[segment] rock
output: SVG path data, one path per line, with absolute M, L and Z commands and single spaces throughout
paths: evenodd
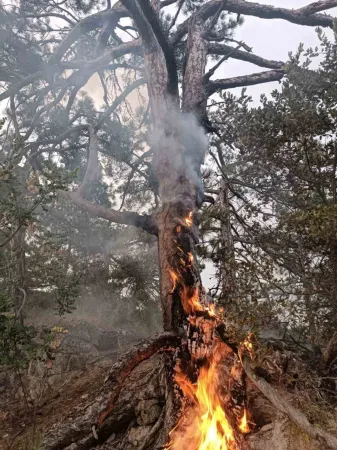
M 138 427 L 134 427 L 129 430 L 128 437 L 128 441 L 132 446 L 136 448 L 143 443 L 145 439 L 148 435 L 152 428 L 151 426 L 142 426 Z
M 161 412 L 161 408 L 158 403 L 157 399 L 152 399 L 148 400 L 143 400 L 138 403 L 135 409 L 137 417 L 137 423 L 142 426 L 150 425 L 155 423 L 159 417 Z

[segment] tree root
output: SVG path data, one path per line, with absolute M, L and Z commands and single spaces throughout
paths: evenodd
M 79 411 L 73 411 L 71 415 L 66 418 L 62 424 L 55 424 L 45 438 L 43 444 L 45 450 L 78 449 L 84 450 L 89 449 L 106 441 L 111 435 L 113 431 L 121 429 L 134 418 L 132 411 L 125 408 L 121 412 L 116 404 L 121 392 L 124 382 L 135 368 L 142 362 L 148 359 L 158 352 L 163 351 L 175 350 L 181 344 L 181 338 L 175 334 L 165 332 L 151 339 L 145 340 L 135 346 L 113 365 L 98 396 L 90 403 L 86 405 Z M 114 415 L 111 414 L 114 409 Z
M 308 435 L 323 445 L 325 449 L 337 450 L 337 438 L 329 433 L 318 428 L 311 424 L 304 414 L 289 403 L 264 379 L 257 375 L 252 368 L 251 359 L 247 353 L 244 353 L 241 358 L 242 364 L 247 375 L 247 376 L 253 383 L 275 407 L 283 413 L 287 415 L 289 419 Z

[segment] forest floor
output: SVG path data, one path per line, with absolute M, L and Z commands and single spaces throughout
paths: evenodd
M 84 370 L 74 371 L 64 377 L 63 381 L 47 386 L 40 401 L 36 401 L 34 405 L 27 405 L 24 399 L 21 395 L 17 395 L 17 390 L 9 389 L 0 395 L 0 450 L 39 450 L 39 442 L 42 438 L 43 431 L 50 429 L 53 424 L 61 422 L 70 410 L 77 409 L 81 410 L 81 406 L 96 396 L 101 388 L 109 367 L 111 367 L 112 360 L 106 360 L 98 364 L 89 366 Z M 45 382 L 41 378 L 41 383 Z

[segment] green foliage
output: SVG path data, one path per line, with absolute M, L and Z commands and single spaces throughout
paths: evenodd
M 214 138 L 212 142 L 210 164 L 214 164 L 214 159 L 223 159 L 222 173 L 216 170 L 206 177 L 206 184 L 213 189 L 219 189 L 221 180 L 229 180 L 229 201 L 231 230 L 235 245 L 236 296 L 239 320 L 261 325 L 278 319 L 308 335 L 315 342 L 324 341 L 335 326 L 337 302 L 337 218 L 336 214 L 337 196 L 337 148 L 336 143 L 337 121 L 337 51 L 335 42 L 330 42 L 319 29 L 320 48 L 305 50 L 302 44 L 286 65 L 287 74 L 280 89 L 272 92 L 271 96 L 261 95 L 260 105 L 254 106 L 244 89 L 240 97 L 236 97 L 229 93 L 223 93 L 221 102 L 214 102 L 212 118 L 218 125 L 223 139 Z M 204 230 L 213 229 L 209 239 L 208 256 L 212 257 L 221 275 L 223 259 L 220 229 L 224 222 L 218 205 L 205 214 L 202 220 Z M 323 56 L 317 69 L 313 69 L 313 63 L 319 54 Z

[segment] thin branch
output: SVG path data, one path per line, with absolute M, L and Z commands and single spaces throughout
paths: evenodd
M 162 0 L 160 4 L 161 8 L 171 5 L 177 2 L 179 0 Z
M 249 52 L 243 51 L 238 49 L 234 49 L 230 46 L 225 44 L 213 43 L 209 43 L 209 54 L 224 55 L 236 59 L 251 63 L 256 65 L 262 67 L 273 69 L 284 69 L 285 63 L 281 61 L 268 60 Z M 238 44 L 242 45 L 239 41 Z M 232 51 L 235 50 L 235 52 Z
M 170 25 L 168 29 L 169 32 L 173 27 L 175 24 L 180 13 L 182 7 L 185 1 L 186 0 L 179 0 L 179 2 L 177 10 L 175 16 L 174 16 Z
M 242 76 L 225 79 L 221 79 L 209 82 L 206 86 L 208 97 L 217 91 L 225 89 L 230 89 L 238 87 L 242 87 L 265 83 L 275 81 L 280 81 L 284 77 L 285 73 L 283 70 L 273 70 L 269 71 Z
M 134 0 L 121 0 L 121 2 L 130 13 L 138 29 L 143 42 L 145 48 L 150 51 L 154 49 L 156 45 L 156 41 L 152 30 L 142 11 L 139 7 L 138 3 Z
M 94 74 L 98 70 L 102 69 L 105 64 L 109 64 L 114 59 L 129 53 L 138 53 L 141 49 L 141 41 L 137 39 L 112 48 L 112 49 L 104 53 L 99 57 L 89 62 L 76 60 L 65 63 L 62 63 L 62 68 L 71 66 L 73 67 L 77 66 L 80 70 L 79 72 L 70 76 L 68 81 L 72 81 L 76 84 L 83 74 L 83 70 L 92 70 Z M 0 94 L 0 101 L 10 97 L 11 95 L 15 94 L 24 87 L 40 79 L 44 78 L 50 67 L 46 66 L 45 69 L 29 75 L 15 84 L 10 86 L 7 90 Z M 48 87 L 49 91 L 52 88 Z
M 225 6 L 227 0 L 223 0 L 220 5 L 217 11 L 212 18 L 209 24 L 209 25 L 205 31 L 205 35 L 206 35 L 211 32 L 214 27 L 218 21 L 221 14 Z
M 80 22 L 70 31 L 57 48 L 49 60 L 49 64 L 52 65 L 57 64 L 61 59 L 65 53 L 71 46 L 82 34 L 87 33 L 103 26 L 103 25 L 107 20 L 111 23 L 117 23 L 120 19 L 129 15 L 126 9 L 122 6 L 120 2 L 116 2 L 113 8 L 102 11 L 87 17 Z
M 223 62 L 227 60 L 231 57 L 235 58 L 235 55 L 238 50 L 242 47 L 242 44 L 240 42 L 239 45 L 238 44 L 237 48 L 231 48 L 231 51 L 226 54 L 204 75 L 204 82 L 207 82 L 215 72 L 223 63 Z
M 128 86 L 124 90 L 121 95 L 116 98 L 111 105 L 107 110 L 103 112 L 98 121 L 97 124 L 96 128 L 98 128 L 106 119 L 126 98 L 134 90 L 144 84 L 145 84 L 145 79 L 141 78 L 136 80 Z
M 119 209 L 119 211 L 121 211 L 124 205 L 126 196 L 127 195 L 130 184 L 138 166 L 143 162 L 143 160 L 153 152 L 152 149 L 150 149 L 142 154 L 133 166 L 129 175 L 128 178 L 123 194 L 121 205 Z
M 36 15 L 32 14 L 24 14 L 23 16 L 19 16 L 18 14 L 18 17 L 26 19 L 26 18 L 30 18 L 34 19 L 54 17 L 61 19 L 65 21 L 72 26 L 76 26 L 76 22 L 75 22 L 64 15 L 59 13 L 47 12 L 45 13 L 41 13 Z

